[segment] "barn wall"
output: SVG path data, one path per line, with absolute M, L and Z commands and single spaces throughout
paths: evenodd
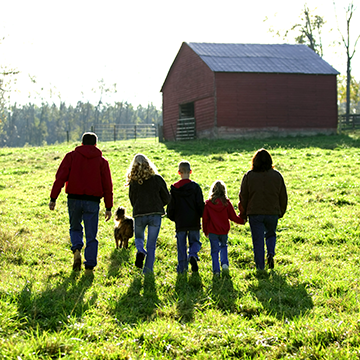
M 179 105 L 191 102 L 194 102 L 195 108 L 196 130 L 201 132 L 213 127 L 215 119 L 214 80 L 214 74 L 208 67 L 194 52 L 185 42 L 180 49 L 178 54 L 169 72 L 162 89 L 163 97 L 163 131 L 165 140 L 175 140 L 176 127 L 179 116 Z
M 230 73 L 216 73 L 217 97 L 217 131 L 218 137 L 222 135 L 237 136 L 241 134 L 253 134 L 257 132 L 282 132 L 286 134 L 307 133 L 335 133 L 337 126 L 337 93 L 336 76 L 322 75 L 273 74 Z M 204 132 L 202 136 L 208 136 Z

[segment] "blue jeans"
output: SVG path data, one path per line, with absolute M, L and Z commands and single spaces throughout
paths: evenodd
M 276 237 L 276 231 L 278 220 L 278 215 L 249 215 L 249 222 L 251 230 L 253 246 L 255 264 L 257 269 L 262 270 L 265 268 L 265 262 L 264 239 L 265 239 L 267 251 L 267 255 L 275 255 Z
M 84 263 L 86 268 L 92 268 L 97 265 L 98 241 L 96 238 L 98 229 L 99 213 L 99 203 L 93 201 L 73 199 L 68 198 L 68 207 L 70 226 L 69 232 L 72 246 L 70 250 L 74 251 L 77 249 L 81 250 L 84 246 L 83 237 L 83 230 L 82 221 L 84 222 L 86 242 L 85 252 L 84 253 L 85 261 Z
M 212 234 L 214 233 L 209 233 L 209 238 L 211 247 L 211 251 L 212 263 L 213 273 L 220 273 L 219 254 L 220 252 L 220 259 L 221 265 L 225 265 L 223 264 L 229 265 L 228 256 L 228 244 L 227 246 L 228 235 L 226 234 L 222 235 Z
M 139 216 L 134 218 L 135 224 L 135 244 L 137 251 L 145 254 L 146 258 L 144 267 L 143 272 L 153 272 L 153 267 L 155 259 L 155 254 L 156 244 L 161 224 L 161 215 L 145 215 L 143 216 Z M 147 226 L 147 232 L 148 234 L 146 246 L 146 250 L 144 249 L 145 233 L 145 229 Z
M 188 269 L 187 243 L 187 237 L 189 241 L 189 258 L 194 257 L 198 260 L 198 253 L 201 249 L 200 234 L 200 230 L 190 230 L 188 231 L 181 231 L 176 233 L 177 243 L 178 260 L 177 271 L 178 273 L 182 273 Z

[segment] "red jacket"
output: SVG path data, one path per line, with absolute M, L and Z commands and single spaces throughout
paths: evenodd
M 75 150 L 66 154 L 60 165 L 56 174 L 56 178 L 52 188 L 50 198 L 56 200 L 62 189 L 65 183 L 65 192 L 72 195 L 97 198 L 100 199 L 104 196 L 104 200 L 106 209 L 111 209 L 113 205 L 113 188 L 110 170 L 108 162 L 102 155 L 102 153 L 96 146 L 90 145 L 82 145 L 75 148 Z
M 244 220 L 240 216 L 236 215 L 234 208 L 230 201 L 227 198 L 227 206 L 223 205 L 220 199 L 216 199 L 216 203 L 214 205 L 211 200 L 206 200 L 203 215 L 203 231 L 206 236 L 211 233 L 218 235 L 223 235 L 228 234 L 230 228 L 230 224 L 229 219 L 239 224 L 244 224 Z

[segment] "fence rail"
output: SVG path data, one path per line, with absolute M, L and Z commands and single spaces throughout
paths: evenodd
M 143 138 L 157 138 L 158 134 L 157 125 L 153 124 L 114 124 L 110 124 L 106 125 L 102 124 L 100 125 L 95 125 L 91 127 L 91 131 L 96 133 L 100 141 L 104 141 L 131 140 L 135 140 Z
M 176 140 L 188 140 L 195 139 L 196 135 L 196 123 L 195 118 L 180 118 L 182 119 L 178 119 L 177 123 Z
M 340 130 L 347 130 L 360 129 L 360 114 L 349 114 L 348 119 L 347 116 L 344 114 L 338 116 L 338 125 Z

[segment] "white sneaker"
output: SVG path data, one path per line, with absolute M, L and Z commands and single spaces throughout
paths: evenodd
M 228 273 L 229 271 L 229 266 L 227 264 L 223 264 L 222 267 L 222 271 Z

